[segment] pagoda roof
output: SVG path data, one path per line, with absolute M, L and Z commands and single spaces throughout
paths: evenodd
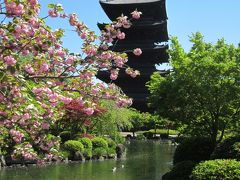
M 114 49 L 112 49 L 113 51 L 120 52 L 122 51 L 127 52 L 131 52 L 134 50 L 132 49 L 138 48 L 142 48 L 140 49 L 144 52 L 158 52 L 163 50 L 167 50 L 169 46 L 167 45 L 169 44 L 161 45 L 157 45 L 151 42 L 152 41 L 148 42 L 148 41 L 143 42 L 127 43 L 127 44 L 123 42 L 121 44 L 120 40 L 115 46 L 114 44 Z
M 127 16 L 131 16 L 131 14 L 130 13 L 137 9 L 137 10 L 142 12 L 143 13 L 141 17 L 138 21 L 153 20 L 166 20 L 167 16 L 165 4 L 165 0 L 100 0 L 100 3 L 105 12 L 109 18 L 110 20 L 114 21 L 118 17 L 122 15 L 123 14 Z
M 119 40 L 125 43 L 131 43 L 131 41 L 134 42 L 150 40 L 153 41 L 149 43 L 164 42 L 165 42 L 169 40 L 169 38 L 167 28 L 167 21 L 163 21 L 159 22 L 150 22 L 145 24 L 143 23 L 137 23 L 130 28 L 128 29 L 121 28 L 121 32 L 125 32 L 126 36 L 124 40 Z M 103 24 L 98 23 L 98 25 L 99 29 L 104 30 L 106 24 L 103 23 Z
M 167 20 L 155 21 L 151 20 L 147 20 L 145 21 L 135 21 L 129 29 L 131 30 L 132 29 L 150 29 L 161 28 L 167 24 Z M 97 23 L 97 27 L 98 26 L 100 30 L 104 30 L 106 25 L 108 25 L 108 23 Z M 124 30 L 129 30 L 127 29 L 126 29 Z
M 140 4 L 145 3 L 150 3 L 158 1 L 162 1 L 160 0 L 101 0 L 99 1 L 103 3 L 114 4 L 134 4 L 138 3 L 136 4 L 142 3 Z

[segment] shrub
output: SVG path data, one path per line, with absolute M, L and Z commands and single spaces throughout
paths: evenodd
M 116 144 L 112 139 L 108 138 L 103 138 L 107 141 L 108 147 L 109 148 L 116 149 Z
M 85 149 L 92 149 L 92 141 L 88 138 L 82 138 L 77 140 L 80 141 L 83 145 Z
M 92 139 L 92 143 L 93 149 L 100 148 L 108 149 L 106 148 L 108 148 L 108 144 L 106 140 L 100 137 L 96 137 Z
M 84 148 L 84 153 L 83 154 L 84 156 L 89 158 L 92 157 L 92 141 L 88 138 L 82 138 L 77 140 L 79 141 L 83 144 Z
M 173 163 L 175 164 L 182 161 L 188 161 L 199 162 L 203 160 L 209 160 L 214 146 L 212 145 L 211 144 L 211 140 L 207 138 L 199 137 L 194 137 L 196 138 L 191 138 L 185 139 L 180 143 L 179 147 L 178 145 L 174 154 Z
M 164 180 L 187 180 L 191 179 L 188 177 L 190 176 L 193 169 L 195 165 L 195 163 L 191 161 L 184 161 L 177 163 L 170 172 L 166 173 L 162 178 Z
M 125 140 L 123 136 L 119 133 L 115 133 L 115 134 L 110 136 L 112 140 L 115 140 L 113 141 L 117 144 L 121 144 L 124 143 Z
M 146 137 L 142 134 L 138 134 L 136 138 L 138 139 L 136 140 L 146 140 Z
M 224 141 L 217 145 L 217 146 L 211 156 L 211 159 L 240 159 L 240 137 L 231 137 L 224 140 Z
M 108 156 L 111 156 L 112 157 L 116 155 L 116 149 L 110 148 L 108 148 L 107 151 Z
M 106 140 L 108 144 L 107 154 L 110 156 L 112 156 L 116 154 L 116 147 L 117 145 L 116 144 L 112 139 L 106 138 Z
M 70 152 L 68 151 L 60 151 L 59 154 L 61 155 L 59 155 L 62 159 L 66 158 L 70 156 Z
M 84 154 L 83 152 L 84 157 L 88 158 L 88 159 L 92 157 L 92 149 L 84 149 Z
M 95 148 L 93 151 L 93 156 L 98 156 L 96 157 L 103 156 L 107 155 L 107 149 L 106 149 L 102 147 L 97 147 L 99 148 Z
M 235 180 L 240 179 L 240 162 L 235 160 L 222 160 L 218 159 L 220 160 L 211 160 L 203 162 L 202 162 L 195 167 L 192 173 L 191 178 L 193 180 L 203 180 L 207 179 L 216 180 L 224 179 Z
M 61 142 L 63 142 L 63 143 L 71 139 L 71 132 L 69 131 L 64 131 L 59 134 L 59 135 L 61 138 Z
M 84 152 L 84 147 L 82 143 L 78 141 L 74 140 L 69 140 L 65 142 L 64 145 L 64 149 L 70 152 L 71 153 L 80 152 Z

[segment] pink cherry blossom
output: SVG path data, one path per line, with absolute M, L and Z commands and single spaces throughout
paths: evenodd
M 44 62 L 44 64 L 43 62 L 40 68 L 40 71 L 43 72 L 48 72 L 49 70 L 49 65 L 48 64 Z
M 6 65 L 11 66 L 15 65 L 17 61 L 14 59 L 15 58 L 10 55 L 5 57 L 4 56 L 4 61 Z
M 1 28 L 0 29 L 0 36 L 4 36 L 5 34 L 5 30 Z
M 53 9 L 52 9 L 48 11 L 49 16 L 52 17 L 58 17 L 59 15 L 57 11 Z
M 66 53 L 64 50 L 61 49 L 57 51 L 58 56 L 62 57 L 63 59 L 65 57 Z
M 47 130 L 48 130 L 50 126 L 49 123 L 45 122 L 43 122 L 42 125 L 42 129 Z
M 117 38 L 121 40 L 124 39 L 125 39 L 125 33 L 124 32 L 120 32 L 120 30 L 117 34 Z
M 85 111 L 83 112 L 90 116 L 91 115 L 94 113 L 94 109 L 92 108 L 86 108 L 82 111 Z
M 86 39 L 87 35 L 87 34 L 88 33 L 84 32 L 80 34 L 81 39 Z
M 137 48 L 133 50 L 134 55 L 139 56 L 142 54 L 142 50 L 139 48 Z
M 24 69 L 27 73 L 32 74 L 36 73 L 35 72 L 32 66 L 30 65 L 32 64 L 27 64 Z
M 116 80 L 118 76 L 118 69 L 114 69 L 116 70 L 111 70 L 110 80 L 111 79 L 112 80 Z
M 31 114 L 27 113 L 23 114 L 22 118 L 23 120 L 27 120 L 31 118 Z
M 38 0 L 28 0 L 31 6 L 33 6 L 33 7 L 37 5 L 38 4 Z
M 70 14 L 69 17 L 69 22 L 71 26 L 76 26 L 78 24 L 78 20 L 77 15 L 73 13 L 74 14 Z
M 139 19 L 142 13 L 143 12 L 140 12 L 136 10 L 131 13 L 132 14 L 132 18 L 135 19 Z

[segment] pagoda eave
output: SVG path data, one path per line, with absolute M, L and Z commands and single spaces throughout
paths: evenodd
M 165 7 L 165 0 L 147 0 L 135 1 L 129 0 L 129 1 L 109 0 L 100 0 L 100 3 L 105 12 L 109 18 L 109 19 L 113 21 L 122 14 L 126 15 L 127 16 L 131 16 L 131 12 L 132 12 L 137 9 L 137 10 L 142 12 L 143 13 L 142 17 L 139 21 L 143 21 L 147 19 L 158 19 L 163 20 L 167 19 L 167 15 Z

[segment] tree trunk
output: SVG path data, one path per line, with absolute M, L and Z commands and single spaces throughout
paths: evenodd
M 212 143 L 215 147 L 217 144 L 217 136 L 218 132 L 217 128 L 214 128 L 212 129 L 211 138 Z
M 135 131 L 133 131 L 132 133 L 133 135 L 133 139 L 135 136 Z
M 156 137 L 156 129 L 157 131 L 156 127 L 156 123 L 154 126 L 154 137 Z
M 217 139 L 217 144 L 221 142 L 223 138 L 225 130 L 225 128 L 223 128 L 223 131 L 222 129 L 221 134 L 218 140 Z

